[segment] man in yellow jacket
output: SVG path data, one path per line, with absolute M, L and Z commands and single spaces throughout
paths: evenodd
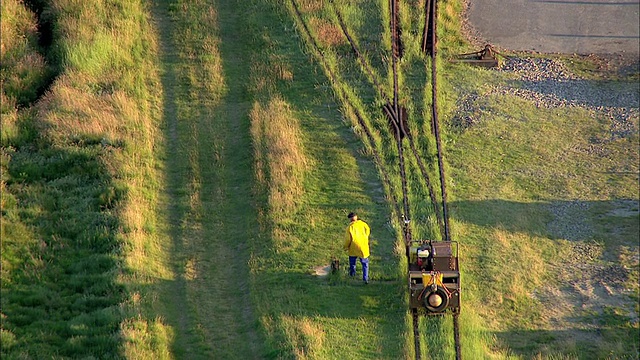
M 348 251 L 349 259 L 349 276 L 355 276 L 356 272 L 356 261 L 359 257 L 363 270 L 363 280 L 366 285 L 369 281 L 369 241 L 370 229 L 367 223 L 361 220 L 359 220 L 357 214 L 352 212 L 348 216 L 350 223 L 346 230 L 346 236 L 343 250 Z

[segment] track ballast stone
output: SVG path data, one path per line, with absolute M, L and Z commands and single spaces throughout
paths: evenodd
M 452 124 L 462 129 L 471 127 L 481 121 L 485 108 L 483 99 L 490 96 L 501 95 L 515 96 L 531 102 L 537 107 L 550 109 L 568 107 L 585 109 L 595 116 L 608 119 L 610 128 L 610 140 L 628 137 L 638 133 L 638 120 L 640 116 L 639 106 L 640 102 L 640 85 L 636 82 L 619 82 L 587 80 L 573 73 L 560 60 L 540 58 L 518 58 L 512 57 L 504 60 L 495 71 L 509 74 L 514 78 L 503 85 L 491 85 L 483 94 L 473 93 L 463 96 L 454 115 Z

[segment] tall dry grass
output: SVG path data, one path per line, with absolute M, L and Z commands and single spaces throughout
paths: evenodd
M 255 102 L 250 113 L 251 125 L 251 134 L 254 141 L 254 149 L 256 169 L 256 179 L 267 188 L 269 208 L 273 214 L 290 213 L 295 212 L 297 201 L 304 191 L 303 187 L 304 173 L 309 164 L 304 152 L 299 124 L 289 105 L 281 97 L 274 97 L 265 104 Z
M 46 62 L 43 54 L 38 44 L 39 38 L 36 15 L 25 6 L 20 0 L 7 0 L 0 3 L 0 12 L 2 16 L 0 23 L 0 86 L 2 90 L 2 113 L 3 133 L 9 131 L 14 125 L 15 117 L 10 115 L 17 104 L 24 107 L 36 100 L 39 93 L 49 80 L 52 75 L 51 68 Z

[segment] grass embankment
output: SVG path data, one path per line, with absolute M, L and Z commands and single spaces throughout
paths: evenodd
M 31 2 L 32 10 L 19 1 L 2 1 L 2 212 L 2 358 L 100 357 L 118 358 L 123 356 L 129 318 L 135 316 L 135 299 L 131 276 L 141 272 L 141 259 L 156 251 L 148 240 L 154 233 L 153 218 L 147 217 L 158 183 L 154 168 L 155 126 L 153 112 L 154 95 L 152 91 L 155 65 L 151 59 L 154 45 L 144 5 L 138 1 L 90 2 L 63 1 Z

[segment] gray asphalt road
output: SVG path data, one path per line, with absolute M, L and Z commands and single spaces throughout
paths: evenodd
M 533 51 L 545 53 L 610 54 L 624 53 L 630 56 L 637 56 L 640 52 L 640 0 L 586 0 L 582 1 L 570 0 L 469 0 L 468 18 L 471 26 L 481 40 L 504 49 L 523 51 Z

